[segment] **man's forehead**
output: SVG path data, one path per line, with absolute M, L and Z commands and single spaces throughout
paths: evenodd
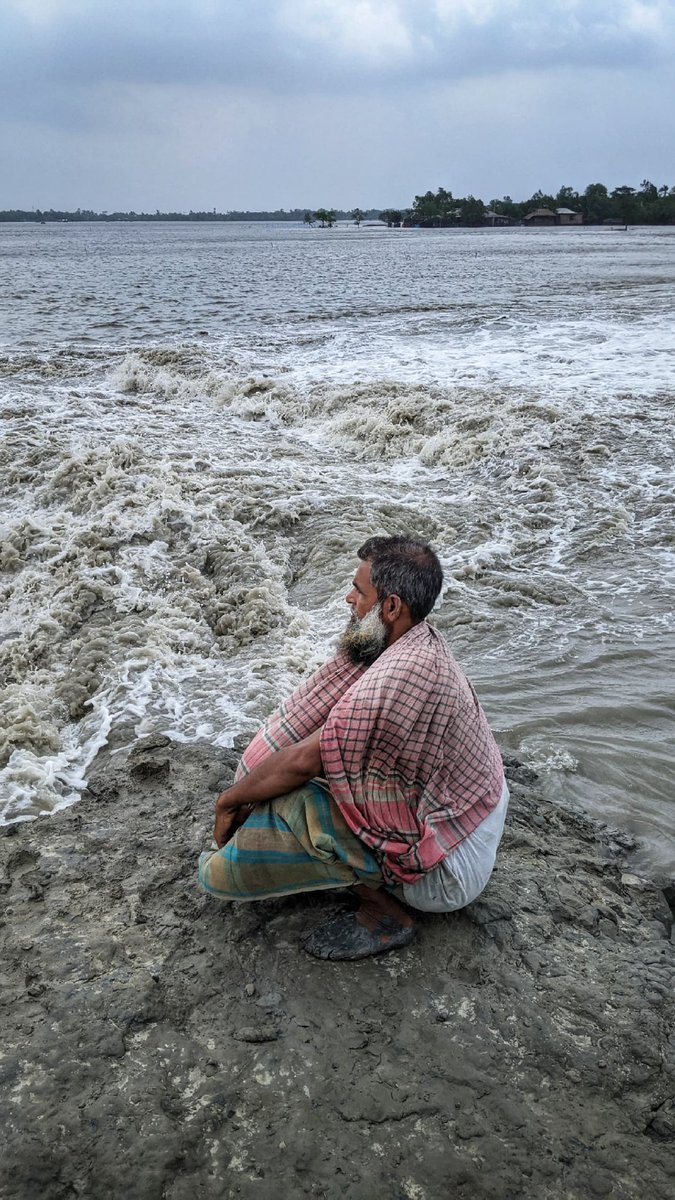
M 359 563 L 354 576 L 354 582 L 363 588 L 367 588 L 372 587 L 371 572 L 371 566 L 370 562 L 366 560 Z

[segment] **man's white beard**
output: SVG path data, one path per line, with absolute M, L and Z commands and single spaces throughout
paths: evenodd
M 381 616 L 381 604 L 377 603 L 366 616 L 360 619 L 353 616 L 340 638 L 338 645 L 339 650 L 344 651 L 354 664 L 370 666 L 386 648 L 389 632 Z

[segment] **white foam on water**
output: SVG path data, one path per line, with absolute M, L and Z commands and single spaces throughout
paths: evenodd
M 321 266 L 285 232 L 297 274 L 297 303 L 289 304 L 281 254 L 269 267 L 267 290 L 240 289 L 224 320 L 206 312 L 203 299 L 159 260 L 148 263 L 156 308 L 171 286 L 188 330 L 209 329 L 209 341 L 142 326 L 139 313 L 117 327 L 107 344 L 78 322 L 76 296 L 86 282 L 87 263 L 60 259 L 63 288 L 58 317 L 40 345 L 0 359 L 0 412 L 8 430 L 0 455 L 3 491 L 0 555 L 0 664 L 7 685 L 0 706 L 0 796 L 6 820 L 69 803 L 82 791 L 90 761 L 104 740 L 119 751 L 152 732 L 229 747 L 326 655 L 343 617 L 355 546 L 372 533 L 412 529 L 437 545 L 447 574 L 443 602 L 434 617 L 475 679 L 493 721 L 539 766 L 552 789 L 588 786 L 590 804 L 618 806 L 578 747 L 581 734 L 557 731 L 570 686 L 579 679 L 578 648 L 648 646 L 649 656 L 631 668 L 644 680 L 673 629 L 671 320 L 668 288 L 637 286 L 641 271 L 662 271 L 672 243 L 665 238 L 610 250 L 601 233 L 566 243 L 548 239 L 416 238 L 395 243 L 420 256 L 418 275 L 370 252 L 352 247 L 340 287 L 329 276 L 343 252 L 338 237 Z M 619 756 L 631 718 L 631 681 L 619 711 L 611 751 Z M 662 732 L 651 749 L 650 788 L 659 803 Z M 239 261 L 239 285 L 261 250 L 252 234 Z M 102 288 L 124 299 L 114 261 Z M 304 271 L 325 271 L 311 296 L 301 288 Z M 224 292 L 203 259 L 203 288 Z M 639 719 L 663 729 L 647 704 Z M 585 693 L 572 689 L 573 702 L 584 712 Z M 597 762 L 609 752 L 598 740 Z
M 673 362 L 672 328 L 666 318 L 655 327 L 639 320 L 627 328 L 625 321 L 590 316 L 582 332 L 578 321 L 552 320 L 533 331 L 530 321 L 510 319 L 498 328 L 488 319 L 475 329 L 462 331 L 446 327 L 442 319 L 430 320 L 431 329 L 418 332 L 401 327 L 400 320 L 381 321 L 379 329 L 370 328 L 366 339 L 358 328 L 332 342 L 330 355 L 333 377 L 343 385 L 352 387 L 389 376 L 403 383 L 433 385 L 440 379 L 459 387 L 508 388 L 539 391 L 543 382 L 558 396 L 575 396 L 582 390 L 586 403 L 602 405 L 609 391 L 649 396 L 671 391 Z M 320 387 L 326 380 L 325 347 L 320 347 L 313 360 L 290 349 L 281 362 L 298 386 Z M 405 341 L 406 332 L 414 342 L 414 354 Z M 258 360 L 251 355 L 251 365 L 255 371 Z
M 13 750 L 0 774 L 0 794 L 2 801 L 0 812 L 0 825 L 32 819 L 41 812 L 56 812 L 74 803 L 86 786 L 88 769 L 99 751 L 106 744 L 112 722 L 105 704 L 105 697 L 100 696 L 92 704 L 92 715 L 76 725 L 64 727 L 61 734 L 61 749 L 55 754 L 37 754 L 30 750 L 21 748 Z

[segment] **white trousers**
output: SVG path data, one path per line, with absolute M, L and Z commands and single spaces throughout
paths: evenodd
M 475 899 L 484 889 L 494 868 L 497 851 L 502 835 L 508 806 L 509 792 L 505 781 L 501 797 L 497 806 L 481 824 L 469 835 L 436 867 L 413 884 L 402 884 L 395 891 L 408 905 L 421 911 L 436 912 L 450 912 L 464 907 Z

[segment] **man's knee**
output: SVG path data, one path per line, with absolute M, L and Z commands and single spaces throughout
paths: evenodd
M 203 852 L 200 856 L 198 867 L 198 881 L 203 890 L 224 900 L 232 900 L 241 899 L 241 896 L 236 895 L 229 869 L 229 859 L 219 850 Z

